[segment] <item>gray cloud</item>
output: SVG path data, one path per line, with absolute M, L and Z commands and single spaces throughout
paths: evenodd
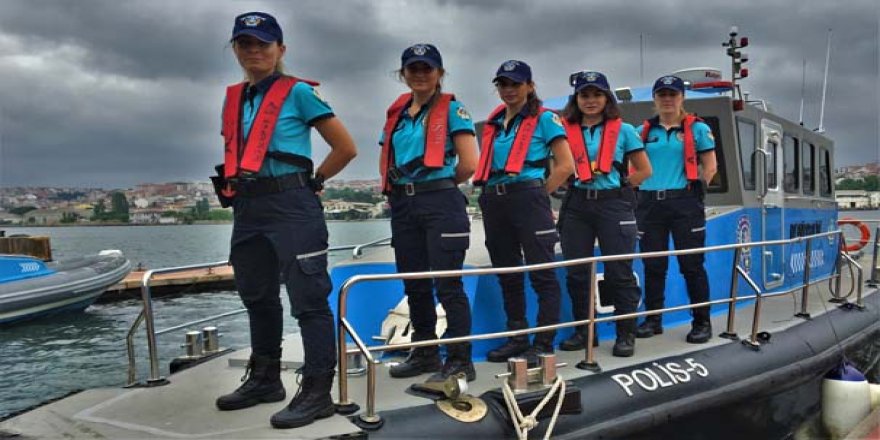
M 825 126 L 838 148 L 837 165 L 860 163 L 878 158 L 878 6 L 875 0 L 855 0 L 840 4 L 786 0 L 770 2 L 751 0 L 738 2 L 667 0 L 610 3 L 597 1 L 426 1 L 384 0 L 276 2 L 158 1 L 153 2 L 6 0 L 0 22 L 0 185 L 128 186 L 144 182 L 203 179 L 220 159 L 219 112 L 224 86 L 242 78 L 227 43 L 234 15 L 250 10 L 272 11 L 283 25 L 288 50 L 285 62 L 294 74 L 323 82 L 322 92 L 357 140 L 361 153 L 342 178 L 375 178 L 378 153 L 376 141 L 386 107 L 404 88 L 394 76 L 402 49 L 415 42 L 433 42 L 441 49 L 448 72 L 444 87 L 458 96 L 478 118 L 499 103 L 489 82 L 498 64 L 513 57 L 531 63 L 542 97 L 568 94 L 567 73 L 587 67 L 607 72 L 615 87 L 640 83 L 639 36 L 645 38 L 644 82 L 671 71 L 692 66 L 729 66 L 720 45 L 732 23 L 751 38 L 749 76 L 743 86 L 755 96 L 769 100 L 779 114 L 796 120 L 800 99 L 802 59 L 808 60 L 806 125 L 817 126 L 827 28 L 835 29 Z M 320 157 L 328 148 L 314 135 L 315 155 Z

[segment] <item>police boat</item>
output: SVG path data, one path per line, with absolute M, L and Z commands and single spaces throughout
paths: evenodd
M 119 250 L 106 250 L 94 255 L 90 255 L 50 262 L 46 263 L 37 258 L 21 255 L 0 255 L 0 325 L 12 324 L 52 314 L 82 311 L 94 302 L 107 288 L 120 281 L 131 271 L 131 264 Z
M 771 113 L 764 103 L 744 101 L 732 81 L 724 81 L 716 69 L 694 69 L 676 73 L 690 82 L 686 106 L 709 124 L 715 136 L 720 175 L 710 184 L 706 198 L 707 246 L 702 249 L 588 258 L 513 268 L 491 269 L 481 222 L 474 219 L 464 271 L 396 274 L 393 252 L 387 240 L 356 245 L 352 257 L 331 269 L 334 290 L 330 300 L 338 321 L 339 361 L 334 389 L 338 414 L 292 431 L 271 429 L 268 419 L 287 402 L 260 405 L 240 411 L 221 412 L 214 409 L 214 399 L 242 375 L 250 350 L 224 352 L 217 345 L 215 328 L 189 340 L 187 356 L 198 360 L 192 366 L 165 377 L 160 366 L 148 281 L 143 288 L 143 311 L 129 334 L 146 322 L 149 359 L 148 378 L 137 381 L 137 355 L 130 342 L 129 388 L 88 390 L 0 422 L 0 436 L 96 438 L 115 437 L 185 438 L 356 438 L 399 439 L 434 438 L 672 438 L 785 438 L 819 410 L 822 377 L 845 357 L 863 371 L 878 367 L 880 331 L 880 300 L 876 259 L 869 268 L 844 250 L 831 180 L 835 145 L 828 137 Z M 634 258 L 637 277 L 643 280 L 643 258 L 670 258 L 663 334 L 637 341 L 634 357 L 620 358 L 611 356 L 615 319 L 647 316 L 645 312 L 614 317 L 612 308 L 601 303 L 596 286 L 604 260 Z M 564 289 L 565 267 L 595 262 L 590 296 L 596 315 L 585 321 L 573 321 L 565 292 L 561 324 L 506 332 L 497 274 L 554 268 Z M 403 279 L 461 276 L 473 310 L 472 336 L 410 343 L 405 309 L 398 306 L 403 297 Z M 440 385 L 418 383 L 424 378 L 390 379 L 387 368 L 410 347 L 459 342 L 471 340 L 478 379 L 469 383 L 457 376 Z M 484 362 L 487 351 L 510 335 L 557 329 L 557 343 L 570 335 L 574 326 L 585 324 L 600 337 L 600 346 L 542 356 L 540 366 L 530 369 L 523 359 L 512 359 L 506 364 Z M 711 294 L 709 303 L 690 305 L 673 256 L 690 252 L 705 252 Z M 690 307 L 711 305 L 714 337 L 706 344 L 686 344 Z M 620 91 L 627 122 L 637 124 L 651 114 L 650 88 Z M 298 335 L 284 341 L 282 377 L 288 390 L 296 390 L 294 370 L 303 362 Z M 528 309 L 533 318 L 538 305 L 527 280 Z M 544 103 L 561 109 L 566 97 Z M 731 35 L 734 51 L 743 45 Z M 193 328 L 202 319 L 175 328 Z

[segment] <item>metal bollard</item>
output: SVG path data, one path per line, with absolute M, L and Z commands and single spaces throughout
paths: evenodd
M 185 347 L 186 355 L 184 355 L 188 358 L 197 358 L 203 356 L 202 333 L 198 331 L 188 331 L 185 335 L 185 344 L 182 346 Z
M 217 352 L 220 350 L 219 345 L 219 336 L 218 328 L 214 326 L 203 327 L 202 332 L 203 350 L 204 354 L 212 354 Z
M 518 392 L 527 391 L 528 387 L 528 373 L 527 360 L 524 358 L 517 358 L 508 358 L 508 369 L 511 374 L 508 380 L 514 392 Z
M 557 378 L 557 370 L 556 355 L 552 353 L 542 353 L 538 355 L 541 372 L 542 385 L 547 386 L 552 386 L 555 382 Z

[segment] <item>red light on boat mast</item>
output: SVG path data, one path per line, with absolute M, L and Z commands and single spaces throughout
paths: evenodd
M 740 68 L 739 76 L 740 78 L 744 78 L 748 77 L 749 71 L 747 68 L 742 68 L 741 70 Z
M 747 47 L 749 43 L 749 41 L 748 37 L 741 37 L 739 47 L 744 48 L 742 47 Z

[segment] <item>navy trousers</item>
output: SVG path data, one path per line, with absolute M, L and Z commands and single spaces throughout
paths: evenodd
M 433 270 L 457 270 L 462 269 L 466 250 L 469 246 L 470 225 L 466 210 L 466 198 L 456 187 L 407 195 L 397 191 L 389 197 L 392 214 L 391 224 L 392 240 L 398 272 L 419 272 Z M 467 336 L 471 331 L 471 316 L 470 305 L 460 277 L 431 279 L 403 280 L 410 312 L 410 318 L 413 328 L 412 341 L 433 339 L 437 337 L 435 329 L 437 319 L 434 300 L 434 290 L 446 313 L 448 337 Z M 468 343 L 461 347 L 469 347 Z
M 667 251 L 670 233 L 676 249 L 687 249 L 705 246 L 705 231 L 706 225 L 704 203 L 695 193 L 693 196 L 655 200 L 648 197 L 640 197 L 637 213 L 639 230 L 641 235 L 640 246 L 642 252 Z M 708 301 L 709 289 L 703 254 L 677 256 L 680 270 L 685 280 L 688 296 L 692 304 Z M 644 260 L 645 272 L 645 301 L 647 310 L 656 310 L 664 307 L 666 278 L 668 267 L 668 258 L 652 258 Z M 708 306 L 693 310 L 694 320 L 698 322 L 706 322 L 710 319 Z
M 593 256 L 593 246 L 598 237 L 601 255 L 634 254 L 637 235 L 637 228 L 634 210 L 634 195 L 629 188 L 621 189 L 621 197 L 600 199 L 588 199 L 588 191 L 571 187 L 565 197 L 560 213 L 559 225 L 563 255 L 566 260 Z M 632 270 L 632 260 L 604 262 L 604 280 L 599 283 L 601 297 L 610 297 L 615 309 L 615 315 L 631 313 L 636 311 L 641 294 Z M 588 302 L 590 265 L 569 266 L 566 277 L 568 291 L 572 302 L 573 317 L 578 321 L 589 318 Z M 618 322 L 618 330 L 623 324 L 631 326 L 635 321 Z
M 328 235 L 321 205 L 317 195 L 307 187 L 253 197 L 236 197 L 233 202 L 234 220 L 230 260 L 234 268 L 236 285 L 249 316 L 252 353 L 278 359 L 281 355 L 282 321 L 283 317 L 280 295 L 280 283 L 285 283 L 291 307 L 291 314 L 298 320 L 304 347 L 303 375 L 319 375 L 334 371 L 336 363 L 335 334 L 334 318 L 328 303 L 328 296 L 332 287 L 327 270 Z
M 523 258 L 526 264 L 535 264 L 555 261 L 555 245 L 559 240 L 552 215 L 549 198 L 542 186 L 501 194 L 483 192 L 479 198 L 486 238 L 486 244 L 493 267 L 514 267 L 523 265 Z M 529 271 L 531 284 L 538 296 L 537 324 L 541 326 L 559 323 L 560 305 L 560 288 L 554 270 Z M 520 329 L 526 322 L 524 273 L 498 275 L 503 297 L 508 329 Z M 535 344 L 551 345 L 556 332 L 546 332 L 535 335 Z

